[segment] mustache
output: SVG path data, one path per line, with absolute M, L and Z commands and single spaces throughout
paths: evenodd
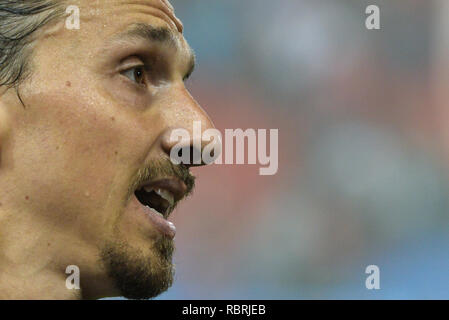
M 133 194 L 138 187 L 147 181 L 153 181 L 160 180 L 166 178 L 172 178 L 174 177 L 180 180 L 186 185 L 187 189 L 184 198 L 191 194 L 195 186 L 195 176 L 192 175 L 187 167 L 183 164 L 176 165 L 172 163 L 169 159 L 157 159 L 159 160 L 154 160 L 145 167 L 138 170 L 133 179 L 132 178 L 133 182 L 129 190 L 129 197 Z

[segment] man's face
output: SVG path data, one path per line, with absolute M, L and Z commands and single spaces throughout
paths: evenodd
M 81 0 L 69 2 L 80 9 L 80 30 L 67 30 L 64 21 L 45 27 L 36 34 L 31 62 L 31 76 L 18 88 L 24 107 L 13 91 L 5 95 L 2 103 L 7 106 L 10 130 L 2 151 L 3 181 L 10 182 L 7 203 L 18 215 L 10 218 L 23 224 L 16 230 L 26 239 L 28 230 L 32 230 L 33 237 L 52 238 L 35 250 L 51 253 L 43 258 L 42 265 L 64 270 L 67 265 L 79 265 L 83 295 L 93 297 L 122 294 L 134 298 L 143 298 L 157 295 L 172 283 L 173 226 L 143 204 L 148 202 L 162 212 L 172 210 L 171 197 L 178 201 L 193 188 L 193 179 L 186 166 L 171 165 L 169 153 L 177 141 L 170 141 L 170 133 L 176 128 L 184 128 L 192 132 L 192 121 L 201 121 L 203 131 L 213 127 L 207 115 L 189 94 L 183 82 L 192 70 L 194 58 L 191 50 L 182 35 L 182 25 L 174 16 L 171 6 L 164 0 Z M 140 196 L 136 196 L 135 191 L 140 189 Z

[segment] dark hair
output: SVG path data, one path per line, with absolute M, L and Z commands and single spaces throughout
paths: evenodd
M 61 7 L 57 4 L 55 0 L 0 0 L 0 86 L 16 87 L 21 81 L 25 79 L 29 72 L 29 60 L 31 53 L 30 46 L 29 46 L 33 33 L 50 21 L 58 17 L 61 13 Z

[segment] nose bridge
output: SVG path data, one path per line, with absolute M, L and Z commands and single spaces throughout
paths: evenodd
M 187 120 L 187 128 L 193 135 L 194 124 L 201 124 L 201 130 L 202 132 L 208 129 L 214 129 L 215 127 L 212 121 L 206 112 L 190 94 L 187 90 L 183 90 L 183 94 L 184 98 L 181 102 L 181 107 L 186 108 L 186 113 L 190 114 L 190 119 Z
M 201 134 L 208 129 L 214 129 L 215 127 L 212 121 L 206 112 L 184 87 L 182 90 L 178 91 L 177 96 L 175 97 L 175 103 L 172 112 L 175 114 L 169 115 L 170 127 L 175 127 L 181 129 L 187 130 L 192 138 L 198 135 L 198 128 L 201 127 Z
M 176 92 L 172 99 L 172 103 L 165 116 L 167 123 L 161 141 L 162 147 L 166 154 L 170 156 L 173 148 L 184 149 L 188 149 L 191 156 L 190 166 L 194 162 L 198 165 L 203 165 L 202 161 L 198 162 L 191 159 L 196 155 L 200 157 L 202 152 L 207 145 L 211 145 L 212 149 L 216 143 L 220 144 L 219 150 L 221 150 L 221 140 L 217 138 L 212 140 L 209 135 L 205 138 L 204 131 L 215 128 L 214 124 L 206 112 L 196 101 L 185 88 Z M 219 156 L 216 153 L 214 157 Z

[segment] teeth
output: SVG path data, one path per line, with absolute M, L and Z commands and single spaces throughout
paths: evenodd
M 171 208 L 174 204 L 174 197 L 172 193 L 166 190 L 162 189 L 157 189 L 153 191 L 168 202 Z
M 154 212 L 163 218 L 165 218 L 163 214 L 152 208 L 151 208 L 153 212 Z
M 154 189 L 151 187 L 145 187 L 147 186 L 143 187 L 144 190 L 149 193 L 153 191 L 168 202 L 170 206 L 173 206 L 174 204 L 174 197 L 172 193 L 164 189 Z

